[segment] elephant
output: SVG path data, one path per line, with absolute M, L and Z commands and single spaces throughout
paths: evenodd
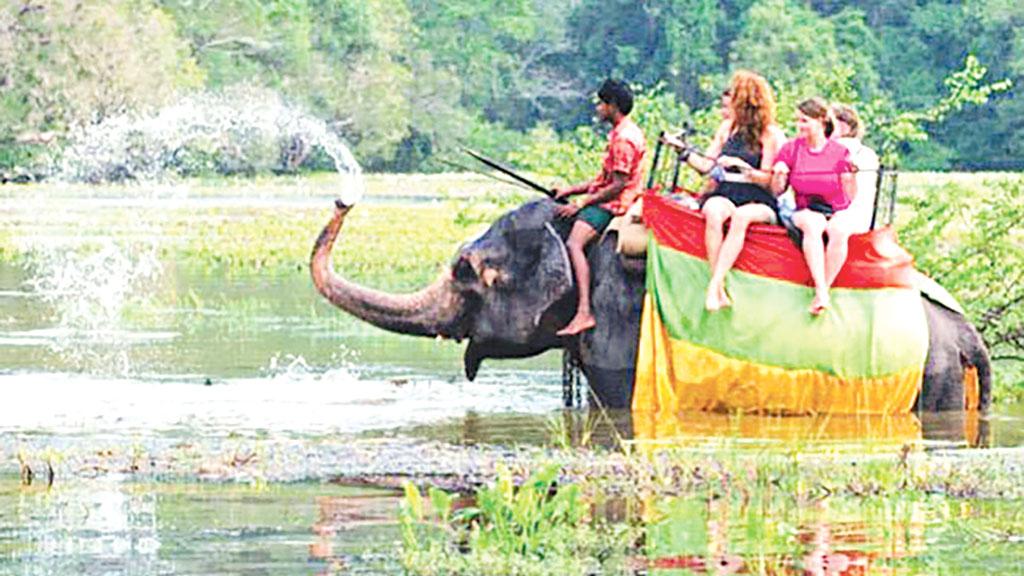
M 338 200 L 333 217 L 316 240 L 309 264 L 314 285 L 327 300 L 348 313 L 390 332 L 468 341 L 463 357 L 466 378 L 473 380 L 483 360 L 493 358 L 523 358 L 558 348 L 567 349 L 576 357 L 587 380 L 590 400 L 608 408 L 629 408 L 631 404 L 643 298 L 645 293 L 644 260 L 621 256 L 616 249 L 616 232 L 611 231 L 590 246 L 587 255 L 592 277 L 592 308 L 598 326 L 577 337 L 563 338 L 555 333 L 569 321 L 576 308 L 573 274 L 564 243 L 570 223 L 557 218 L 553 200 L 541 199 L 526 203 L 502 215 L 482 235 L 461 245 L 447 269 L 432 284 L 412 294 L 391 294 L 359 286 L 335 274 L 331 264 L 331 251 L 350 207 Z M 914 406 L 917 411 L 955 410 L 964 408 L 964 379 L 968 368 L 976 369 L 982 409 L 989 407 L 991 393 L 990 358 L 979 334 L 963 315 L 921 294 L 929 328 L 929 347 L 921 392 Z

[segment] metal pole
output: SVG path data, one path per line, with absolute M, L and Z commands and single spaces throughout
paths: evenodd
M 665 134 L 665 131 L 660 131 L 651 168 L 647 184 L 646 189 L 650 190 L 653 186 L 655 178 L 657 172 L 662 150 L 664 144 L 662 140 Z
M 876 174 L 876 181 L 875 186 L 876 190 L 874 199 L 872 216 L 869 229 L 875 229 L 879 204 L 879 199 L 883 192 L 883 184 L 884 180 L 883 175 L 886 169 L 883 164 L 879 164 L 879 168 Z
M 898 172 L 893 170 L 891 185 L 889 217 L 887 225 L 892 225 L 895 218 L 895 213 L 897 189 L 897 184 Z
M 563 404 L 565 408 L 572 408 L 574 403 L 575 387 L 575 383 L 574 364 L 572 351 L 567 348 L 563 349 L 562 376 L 562 388 Z
M 673 172 L 672 187 L 668 194 L 674 194 L 677 186 L 681 167 L 682 163 L 682 153 L 676 155 L 674 170 Z

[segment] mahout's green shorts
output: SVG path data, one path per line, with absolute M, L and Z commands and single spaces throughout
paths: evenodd
M 598 206 L 591 205 L 583 208 L 577 213 L 577 220 L 585 222 L 594 229 L 597 234 L 602 234 L 613 218 L 614 216 L 610 211 Z

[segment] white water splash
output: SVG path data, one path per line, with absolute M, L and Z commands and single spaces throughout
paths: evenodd
M 264 89 L 241 86 L 213 92 L 195 94 L 148 115 L 128 114 L 109 118 L 98 124 L 83 127 L 70 134 L 71 143 L 65 150 L 58 176 L 69 181 L 100 182 L 134 180 L 159 180 L 171 175 L 258 173 L 294 170 L 319 150 L 328 156 L 343 179 L 339 196 L 347 204 L 353 204 L 361 198 L 365 189 L 361 168 L 341 138 L 323 121 L 285 103 L 277 93 Z
M 262 371 L 264 376 L 272 378 L 284 378 L 299 379 L 320 375 L 324 370 L 310 365 L 304 356 L 288 353 L 278 353 L 270 358 L 267 365 Z M 358 352 L 341 345 L 338 350 L 332 353 L 328 365 L 332 367 L 329 371 L 341 377 L 357 379 L 360 371 L 360 356 Z
M 95 251 L 84 252 L 64 246 L 50 246 L 34 251 L 29 265 L 30 275 L 25 284 L 53 310 L 52 322 L 56 326 L 44 332 L 52 348 L 67 363 L 77 369 L 125 375 L 133 371 L 128 348 L 124 344 L 133 339 L 123 328 L 123 317 L 128 304 L 144 302 L 148 298 L 150 287 L 156 284 L 162 275 L 162 267 L 157 257 L 157 246 L 152 243 L 125 248 L 105 238 Z

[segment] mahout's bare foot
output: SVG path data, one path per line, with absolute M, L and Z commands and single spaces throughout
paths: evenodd
M 596 325 L 596 321 L 592 314 L 583 314 L 577 313 L 577 314 L 566 327 L 556 333 L 559 336 L 571 336 L 576 335 L 592 328 Z

